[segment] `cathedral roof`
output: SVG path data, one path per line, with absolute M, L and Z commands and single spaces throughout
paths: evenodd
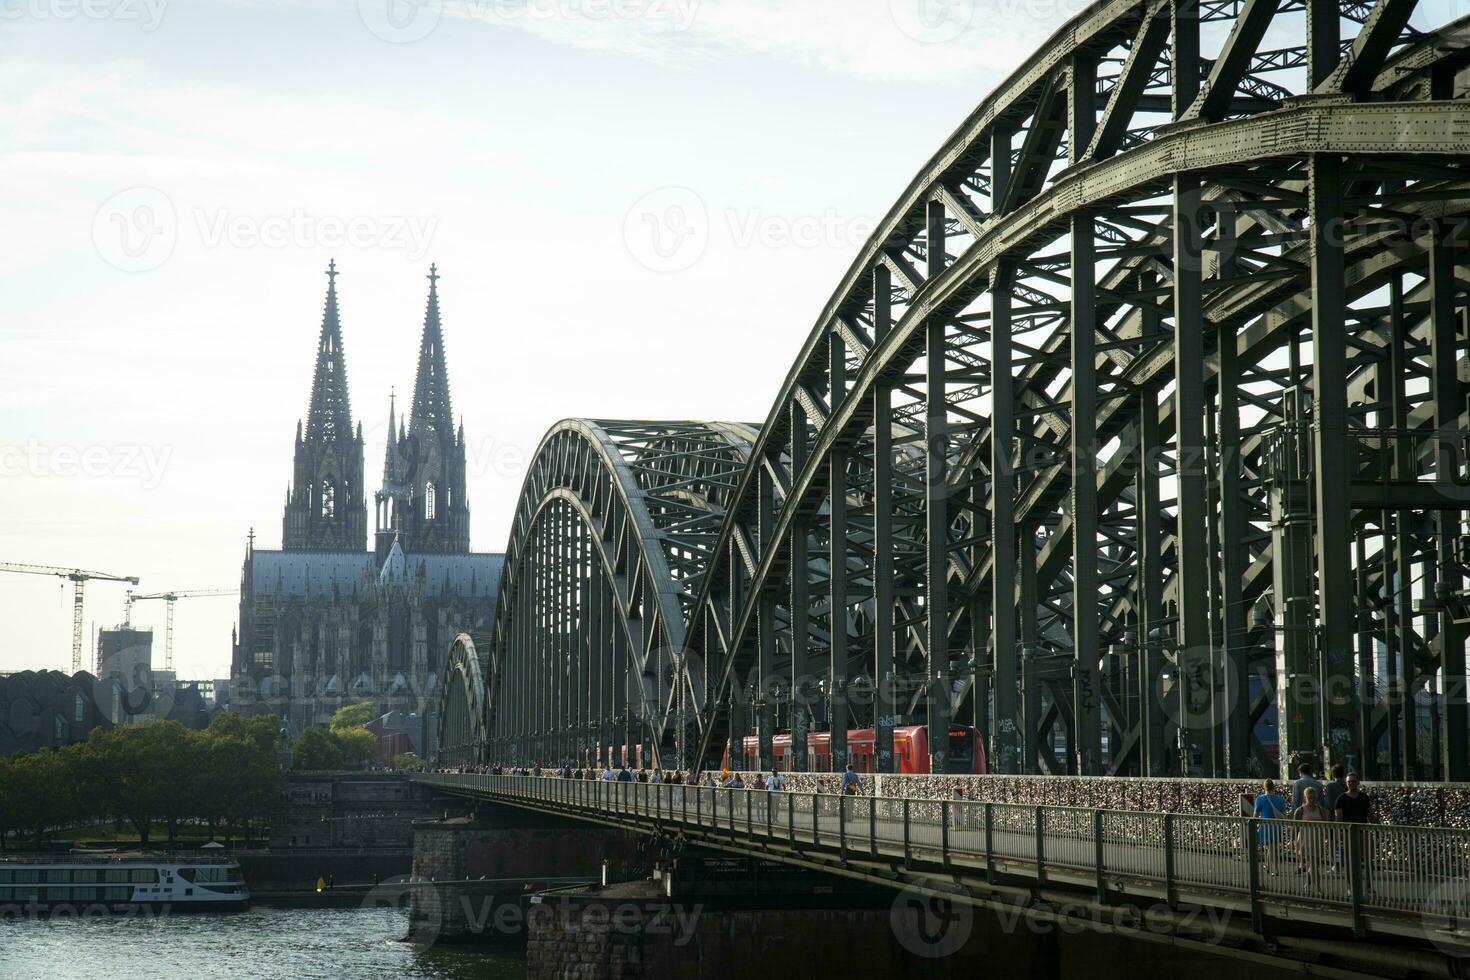
M 250 558 L 250 583 L 256 596 L 280 595 L 306 598 L 331 594 L 334 584 L 344 596 L 373 590 L 379 578 L 373 555 L 368 552 L 287 552 L 255 549 Z M 504 556 L 499 554 L 407 554 L 398 549 L 403 562 L 403 578 L 411 583 L 421 582 L 427 596 L 458 595 L 494 598 L 497 594 Z
M 389 552 L 384 561 L 378 577 L 379 583 L 384 585 L 393 584 L 403 584 L 406 580 L 406 560 L 398 538 L 395 536 Z

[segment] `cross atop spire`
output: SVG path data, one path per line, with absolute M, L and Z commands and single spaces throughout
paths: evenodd
M 329 280 L 329 287 L 334 286 L 335 284 L 335 279 L 338 273 L 335 264 L 335 259 L 329 260 L 329 265 L 327 273 L 326 273 Z
M 437 273 L 437 269 L 436 264 L 431 263 L 431 268 L 430 273 L 427 278 L 428 278 L 431 284 L 431 289 L 436 287 L 437 281 L 439 277 Z

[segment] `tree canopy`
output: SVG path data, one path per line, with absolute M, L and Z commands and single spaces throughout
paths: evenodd
M 181 822 L 193 819 L 206 821 L 211 837 L 221 822 L 247 823 L 270 814 L 281 776 L 277 753 L 280 739 L 279 720 L 268 716 L 249 718 L 222 712 L 205 731 L 194 731 L 169 720 L 95 729 L 87 740 L 56 750 L 44 749 L 0 759 L 0 849 L 10 833 L 25 833 L 39 847 L 50 829 L 86 821 L 109 820 L 130 824 L 138 834 L 140 846 L 149 847 L 155 822 L 165 825 L 170 844 L 176 840 Z
M 360 702 L 337 709 L 330 720 L 330 728 L 335 731 L 365 726 L 377 716 L 377 708 L 373 702 Z
M 373 757 L 378 738 L 370 731 L 360 726 L 327 729 L 315 728 L 306 729 L 292 745 L 292 768 L 300 770 L 332 770 L 361 768 Z

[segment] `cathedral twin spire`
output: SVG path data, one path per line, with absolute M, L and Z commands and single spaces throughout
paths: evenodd
M 377 494 L 377 549 L 380 561 L 397 537 L 404 551 L 468 553 L 468 512 L 464 489 L 464 443 L 462 429 L 454 434 L 437 293 L 437 268 L 430 267 L 430 288 L 409 427 L 405 433 L 391 398 L 383 487 Z M 328 287 L 306 425 L 298 424 L 293 483 L 288 489 L 283 528 L 284 551 L 361 551 L 367 538 L 362 431 L 352 423 L 336 285 L 337 271 L 334 260 L 327 269 Z
M 352 432 L 350 403 L 335 282 L 337 272 L 334 259 L 329 265 L 327 273 L 329 283 L 319 342 L 311 399 L 306 425 L 308 439 L 329 439 Z

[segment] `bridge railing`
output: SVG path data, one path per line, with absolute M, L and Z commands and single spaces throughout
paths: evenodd
M 426 774 L 415 778 L 448 790 L 532 801 L 588 813 L 619 814 L 657 824 L 689 825 L 730 838 L 769 839 L 798 849 L 821 848 L 852 855 L 901 857 L 905 861 L 1029 876 L 1094 886 L 1100 896 L 1129 883 L 1160 886 L 1170 899 L 1182 888 L 1248 904 L 1258 917 L 1264 902 L 1339 911 L 1360 928 L 1364 915 L 1415 916 L 1453 928 L 1470 920 L 1470 830 L 1253 819 L 1229 816 L 1121 811 L 965 801 L 813 794 L 704 786 L 464 774 Z

